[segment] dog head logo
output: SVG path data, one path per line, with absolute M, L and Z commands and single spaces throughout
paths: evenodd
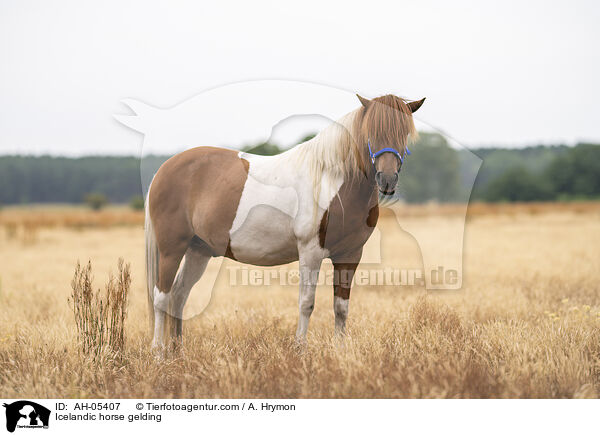
M 51 411 L 48 409 L 34 402 L 22 400 L 8 404 L 4 404 L 6 416 L 6 427 L 9 432 L 14 432 L 16 428 L 48 428 L 50 415 Z

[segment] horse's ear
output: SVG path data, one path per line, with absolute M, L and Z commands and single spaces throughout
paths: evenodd
M 421 107 L 425 100 L 425 98 L 422 99 L 417 101 L 413 101 L 408 103 L 407 104 L 413 114 L 415 112 Z
M 356 94 L 356 95 L 361 103 L 365 108 L 368 108 L 371 102 L 372 101 L 363 97 L 358 94 Z

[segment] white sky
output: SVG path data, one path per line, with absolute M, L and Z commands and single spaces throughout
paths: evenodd
M 142 136 L 118 123 L 111 115 L 129 112 L 119 101 L 125 98 L 138 99 L 159 107 L 171 107 L 209 88 L 240 81 L 259 79 L 282 79 L 308 81 L 360 93 L 371 97 L 390 92 L 414 99 L 428 97 L 418 114 L 420 119 L 443 130 L 466 146 L 502 145 L 507 146 L 599 140 L 600 62 L 597 45 L 600 40 L 600 3 L 589 1 L 492 2 L 438 1 L 383 2 L 368 0 L 357 2 L 304 1 L 295 3 L 260 1 L 234 2 L 216 1 L 194 2 L 104 1 L 100 2 L 0 0 L 0 153 L 105 154 L 139 154 Z M 259 100 L 254 110 L 262 111 Z

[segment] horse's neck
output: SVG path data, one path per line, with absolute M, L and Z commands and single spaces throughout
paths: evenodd
M 342 203 L 346 207 L 352 207 L 356 209 L 366 208 L 368 210 L 378 204 L 378 195 L 374 178 L 374 175 L 367 171 L 367 173 L 360 171 L 344 181 L 339 193 L 339 197 Z
M 357 161 L 356 152 L 353 148 L 358 138 L 353 130 L 354 126 L 354 121 L 357 111 L 349 113 L 324 129 L 314 138 L 282 154 L 276 165 L 278 169 L 287 173 L 293 165 L 301 164 L 296 166 L 297 170 L 309 175 L 314 195 L 318 200 L 319 206 L 323 208 L 337 195 L 345 206 L 352 207 L 372 207 L 377 201 L 373 167 L 369 165 L 365 168 L 361 168 L 362 162 Z M 364 147 L 365 156 L 360 160 L 367 160 L 367 143 Z
M 364 152 L 362 157 L 365 167 L 360 167 L 361 162 L 356 161 L 351 173 L 346 176 L 345 185 L 349 185 L 349 196 L 348 200 L 352 206 L 361 207 L 365 207 L 368 209 L 378 204 L 378 196 L 375 178 L 375 169 L 367 155 L 367 145 L 365 142 L 364 147 Z M 354 118 L 359 110 L 350 113 L 338 121 L 349 133 L 353 141 L 360 141 L 360 135 L 354 131 Z

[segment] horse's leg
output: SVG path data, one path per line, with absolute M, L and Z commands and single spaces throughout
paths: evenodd
M 182 330 L 183 310 L 191 290 L 194 285 L 201 277 L 205 270 L 209 260 L 210 256 L 197 249 L 189 247 L 185 255 L 181 266 L 177 274 L 170 293 L 169 321 L 170 327 L 170 338 L 175 341 L 176 345 L 182 343 Z
M 349 300 L 352 281 L 354 274 L 360 260 L 362 253 L 362 248 L 359 252 L 346 256 L 342 259 L 333 260 L 334 270 L 334 299 L 333 306 L 335 317 L 335 331 L 336 335 L 340 336 L 345 334 L 345 329 L 349 308 Z
M 182 259 L 188 248 L 190 242 L 182 241 L 169 245 L 168 251 L 160 251 L 159 262 L 158 282 L 154 289 L 154 317 L 155 315 L 153 348 L 163 348 L 165 344 L 165 338 L 167 314 L 171 303 L 171 289 Z
M 299 342 L 304 342 L 306 337 L 310 317 L 314 308 L 315 295 L 319 272 L 323 257 L 319 249 L 301 249 L 299 253 L 299 270 L 300 274 L 299 293 L 299 319 L 296 337 Z

